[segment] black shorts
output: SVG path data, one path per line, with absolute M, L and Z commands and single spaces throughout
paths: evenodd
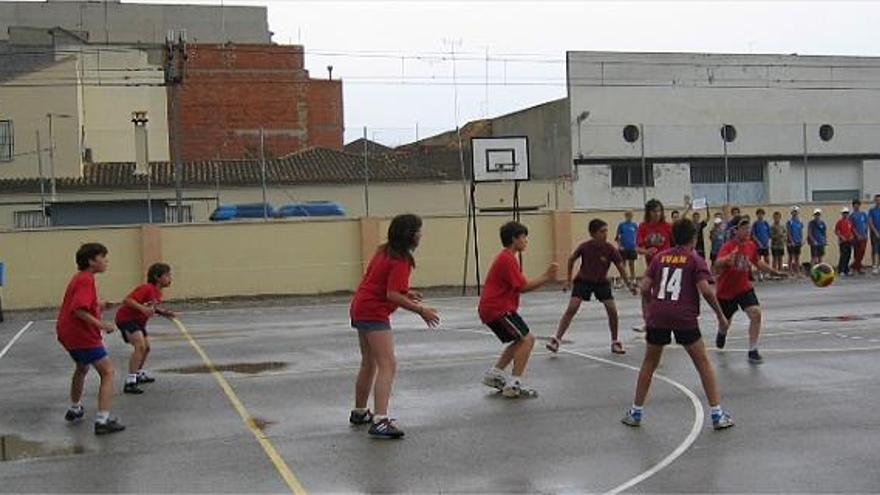
M 772 256 L 776 258 L 783 257 L 784 257 L 785 252 L 784 248 L 772 248 L 771 250 Z
M 753 288 L 750 290 L 737 296 L 731 300 L 726 300 L 719 298 L 719 303 L 721 306 L 724 316 L 729 319 L 735 314 L 738 309 L 746 310 L 748 308 L 754 306 L 759 306 L 759 302 Z
M 638 256 L 637 250 L 633 249 L 622 249 L 621 248 L 620 253 L 624 260 L 637 260 Z
M 680 329 L 654 328 L 648 327 L 646 330 L 646 340 L 649 344 L 663 346 L 670 344 L 672 341 L 672 335 L 674 334 L 676 343 L 683 346 L 687 346 L 693 344 L 701 339 L 701 333 L 698 328 L 692 329 Z
M 588 302 L 591 298 L 591 295 L 595 294 L 596 299 L 603 302 L 609 300 L 614 300 L 610 282 L 607 281 L 598 283 L 584 281 L 575 279 L 572 290 L 571 297 L 576 297 Z
M 486 324 L 499 339 L 503 343 L 508 343 L 522 338 L 530 333 L 529 327 L 518 313 L 511 312 L 498 319 Z
M 810 245 L 811 251 L 811 257 L 816 258 L 825 256 L 825 247 L 824 245 L 820 245 L 816 246 Z
M 765 248 L 759 248 L 757 251 L 758 256 L 765 257 L 769 256 L 769 249 Z
M 120 335 L 126 343 L 129 343 L 128 334 L 136 332 L 142 332 L 145 338 L 148 336 L 146 326 L 136 321 L 125 321 L 121 322 L 116 322 L 117 327 L 120 331 Z
M 800 256 L 802 247 L 801 245 L 788 245 L 787 248 L 788 254 L 791 256 Z

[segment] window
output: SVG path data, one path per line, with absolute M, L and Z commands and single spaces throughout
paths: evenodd
M 177 209 L 176 204 L 167 204 L 165 207 L 165 223 L 177 223 Z M 182 215 L 184 223 L 189 223 L 193 222 L 192 211 L 192 206 L 183 204 L 182 207 Z
M 30 229 L 46 227 L 50 226 L 49 218 L 40 210 L 28 210 L 24 211 L 18 211 L 14 212 L 14 225 L 16 229 Z
M 821 202 L 831 201 L 840 202 L 849 202 L 860 197 L 860 190 L 812 190 L 812 201 Z
M 644 185 L 643 181 L 642 166 L 641 162 L 626 162 L 628 163 L 614 164 L 611 165 L 612 177 L 612 187 L 641 187 Z M 648 175 L 647 180 L 647 186 L 654 187 L 654 178 L 653 163 L 648 162 L 644 165 Z
M 757 182 L 764 182 L 764 163 L 759 161 L 749 160 L 732 159 L 728 161 L 729 179 L 730 183 Z M 696 184 L 712 184 L 725 183 L 725 170 L 723 160 L 716 161 L 696 162 L 691 162 L 691 183 Z
M 14 134 L 12 121 L 8 120 L 0 120 L 0 162 L 5 162 L 12 161 L 14 154 Z

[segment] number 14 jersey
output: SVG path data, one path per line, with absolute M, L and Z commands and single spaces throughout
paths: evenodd
M 650 302 L 648 306 L 647 324 L 648 328 L 689 330 L 698 328 L 698 318 L 700 310 L 700 295 L 696 285 L 699 281 L 712 279 L 712 275 L 704 259 L 691 249 L 683 247 L 675 247 L 656 254 L 645 275 L 651 279 Z

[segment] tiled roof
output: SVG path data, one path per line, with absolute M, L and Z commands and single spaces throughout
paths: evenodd
M 371 140 L 365 140 L 363 137 L 350 142 L 343 147 L 343 151 L 347 153 L 363 155 L 365 143 L 366 141 L 367 151 L 368 154 L 381 153 L 388 153 L 393 151 L 393 149 L 382 144 Z
M 310 148 L 281 158 L 267 160 L 267 183 L 272 184 L 296 185 L 309 184 L 334 184 L 357 183 L 364 181 L 364 157 L 324 148 Z M 261 184 L 261 165 L 259 160 L 238 160 L 234 161 L 210 161 L 185 163 L 183 182 L 185 186 L 215 186 L 218 180 L 223 186 L 257 186 Z M 84 164 L 83 178 L 58 178 L 55 185 L 59 189 L 122 189 L 143 187 L 146 183 L 145 177 L 134 175 L 135 163 L 101 163 L 97 164 Z M 443 180 L 447 178 L 443 172 L 389 155 L 375 155 L 368 158 L 369 180 L 377 182 L 410 182 Z M 156 188 L 174 187 L 173 165 L 168 162 L 153 162 L 152 167 L 152 186 Z M 19 179 L 0 179 L 0 191 L 39 191 L 39 178 L 23 178 Z

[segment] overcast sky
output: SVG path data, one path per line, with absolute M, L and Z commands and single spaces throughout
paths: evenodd
M 584 2 L 440 1 L 372 2 L 264 0 L 225 3 L 268 6 L 270 28 L 277 43 L 302 43 L 306 50 L 306 65 L 314 77 L 327 77 L 326 65 L 334 65 L 333 77 L 344 79 L 346 142 L 361 136 L 366 124 L 369 137 L 390 145 L 413 140 L 418 123 L 420 137 L 437 133 L 476 118 L 499 115 L 565 96 L 565 51 L 572 50 L 658 51 L 880 55 L 880 2 L 807 1 L 700 1 Z M 456 54 L 454 86 L 452 49 Z M 457 89 L 458 111 L 454 105 Z

